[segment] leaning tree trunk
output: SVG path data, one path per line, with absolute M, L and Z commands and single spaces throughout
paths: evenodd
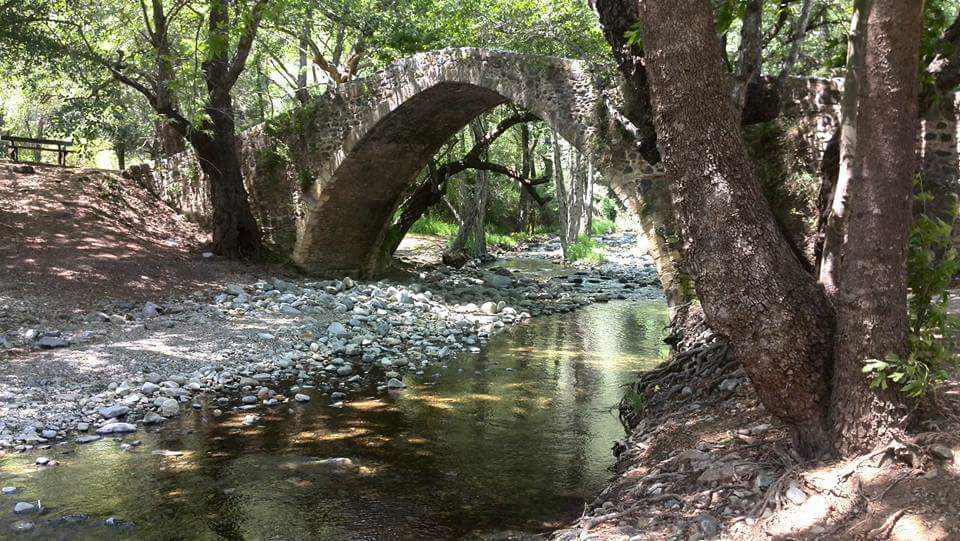
M 647 71 L 649 77 L 658 139 L 670 177 L 675 179 L 680 226 L 690 246 L 686 253 L 692 268 L 696 290 L 711 327 L 727 339 L 749 375 L 765 408 L 790 426 L 798 452 L 811 457 L 830 450 L 832 443 L 827 421 L 829 399 L 828 376 L 831 361 L 834 315 L 821 289 L 794 254 L 775 221 L 768 202 L 763 197 L 757 174 L 746 153 L 738 115 L 730 98 L 731 83 L 722 63 L 722 53 L 707 0 L 643 0 L 640 5 Z
M 893 388 L 880 392 L 871 391 L 862 368 L 867 359 L 883 359 L 888 353 L 907 358 L 907 239 L 912 217 L 910 199 L 916 164 L 915 142 L 918 125 L 918 74 L 922 0 L 856 0 L 847 74 L 856 82 L 845 87 L 844 131 L 841 140 L 842 174 L 847 174 L 845 196 L 833 206 L 845 205 L 846 223 L 841 245 L 837 248 L 840 292 L 835 298 L 838 312 L 836 365 L 833 388 L 834 418 L 839 450 L 845 454 L 867 451 L 902 431 L 909 416 L 901 395 Z
M 263 253 L 260 228 L 252 213 L 243 179 L 234 126 L 232 104 L 228 93 L 218 98 L 206 109 L 210 119 L 208 131 L 192 135 L 192 143 L 208 185 L 212 209 L 212 237 L 213 251 L 226 257 L 258 259 Z

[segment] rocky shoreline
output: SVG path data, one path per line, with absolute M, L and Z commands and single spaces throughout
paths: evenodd
M 208 401 L 220 411 L 246 411 L 245 422 L 255 423 L 265 409 L 296 401 L 327 400 L 334 405 L 361 396 L 403 389 L 403 376 L 420 377 L 429 365 L 445 369 L 447 360 L 462 352 L 476 352 L 494 333 L 535 316 L 569 311 L 586 304 L 618 298 L 650 298 L 658 295 L 656 272 L 648 258 L 629 254 L 625 249 L 636 245 L 633 235 L 613 235 L 600 241 L 609 248 L 612 260 L 600 265 L 542 275 L 508 268 L 510 259 L 484 267 L 473 261 L 461 269 L 442 267 L 426 270 L 411 280 L 359 283 L 349 279 L 320 281 L 272 278 L 196 292 L 188 297 L 135 305 L 121 302 L 106 306 L 58 329 L 24 328 L 8 330 L 3 341 L 11 361 L 0 370 L 0 448 L 16 451 L 36 450 L 71 437 L 76 443 L 89 443 L 107 435 L 134 432 L 150 425 L 158 425 Z M 556 256 L 554 246 L 548 244 L 514 256 L 545 260 Z

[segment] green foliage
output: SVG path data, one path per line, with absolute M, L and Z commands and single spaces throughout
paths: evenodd
M 635 388 L 631 385 L 628 389 L 623 398 L 622 402 L 631 408 L 632 411 L 639 413 L 643 412 L 647 404 L 647 400 L 646 396 L 637 392 Z
M 446 222 L 434 216 L 423 216 L 410 228 L 409 233 L 414 234 L 427 235 L 448 238 L 455 236 L 458 231 L 458 225 Z
M 953 225 L 957 213 L 955 203 L 948 221 L 923 213 L 916 218 L 910 232 L 907 265 L 910 294 L 908 298 L 909 318 L 908 353 L 905 359 L 891 352 L 882 359 L 867 359 L 863 371 L 871 376 L 871 387 L 882 389 L 895 385 L 905 396 L 920 397 L 949 377 L 950 369 L 958 365 L 954 353 L 954 340 L 960 325 L 960 319 L 948 312 L 949 288 L 960 270 L 960 262 L 953 244 Z M 918 202 L 925 204 L 932 201 L 930 194 L 922 192 L 917 195 Z
M 612 222 L 616 221 L 619 210 L 616 203 L 614 199 L 610 198 L 603 198 L 601 205 L 601 212 L 604 218 Z
M 518 241 L 511 235 L 487 231 L 485 233 L 486 244 L 489 246 L 497 246 L 504 249 L 515 249 L 518 245 Z
M 616 226 L 614 222 L 605 218 L 595 218 L 592 223 L 592 235 L 596 236 L 608 234 L 616 230 Z
M 297 174 L 298 184 L 302 192 L 307 192 L 313 185 L 316 181 L 315 177 L 310 171 L 306 170 L 299 170 Z
M 586 235 L 581 235 L 576 242 L 569 246 L 567 255 L 570 261 L 576 261 L 580 260 L 597 264 L 604 262 L 604 252 L 602 247 L 598 246 L 593 239 Z

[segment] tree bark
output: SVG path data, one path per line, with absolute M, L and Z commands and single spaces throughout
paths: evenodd
M 667 0 L 643 0 L 639 5 L 657 135 L 669 175 L 676 181 L 676 206 L 682 231 L 689 240 L 688 256 L 698 295 L 711 327 L 727 339 L 749 375 L 765 408 L 790 426 L 797 449 L 805 457 L 831 451 L 831 436 L 827 421 L 834 316 L 820 288 L 793 253 L 778 227 L 762 192 L 754 167 L 748 160 L 740 128 L 740 117 L 730 100 L 730 81 L 722 63 L 722 53 L 709 4 L 704 0 L 674 2 Z
M 848 68 L 849 83 L 845 88 L 846 118 L 841 142 L 846 188 L 843 202 L 846 206 L 846 226 L 838 252 L 840 294 L 836 298 L 838 312 L 836 365 L 832 395 L 835 427 L 840 453 L 849 454 L 866 451 L 903 430 L 909 413 L 901 395 L 893 388 L 879 392 L 870 391 L 862 366 L 867 359 L 883 359 L 888 353 L 907 358 L 907 240 L 912 217 L 910 197 L 916 165 L 915 141 L 918 124 L 918 93 L 919 47 L 922 25 L 922 0 L 856 0 Z
M 747 0 L 745 4 L 745 11 L 742 18 L 741 41 L 739 53 L 737 72 L 737 83 L 734 90 L 734 95 L 739 111 L 743 110 L 746 104 L 748 86 L 760 76 L 762 60 L 762 22 L 763 0 Z
M 559 238 L 564 259 L 568 259 L 569 253 L 570 207 L 570 198 L 564 177 L 563 170 L 563 163 L 559 137 L 556 131 L 553 131 L 551 141 L 553 156 L 553 177 L 554 177 L 560 229 Z
M 209 16 L 210 52 L 202 67 L 208 95 L 205 107 L 206 117 L 202 130 L 190 133 L 191 142 L 197 153 L 200 166 L 208 181 L 213 211 L 212 221 L 213 251 L 230 258 L 260 258 L 263 253 L 260 229 L 251 211 L 242 173 L 236 138 L 235 113 L 232 101 L 231 90 L 243 66 L 252 44 L 253 34 L 243 36 L 232 61 L 227 55 L 227 48 L 221 44 L 229 43 L 228 32 L 231 25 L 227 0 L 213 0 Z M 248 26 L 246 30 L 255 32 L 257 28 Z

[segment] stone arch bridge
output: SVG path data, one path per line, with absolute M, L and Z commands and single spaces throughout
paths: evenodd
M 629 124 L 620 114 L 619 76 L 611 69 L 578 61 L 497 51 L 464 48 L 422 53 L 400 61 L 373 76 L 344 84 L 240 135 L 245 180 L 254 212 L 269 239 L 281 247 L 305 270 L 324 274 L 375 273 L 380 247 L 404 192 L 445 142 L 477 116 L 501 104 L 510 103 L 535 114 L 571 144 L 590 156 L 598 170 L 624 202 L 638 210 L 639 200 L 636 191 L 640 176 L 655 173 L 640 157 Z M 193 153 L 187 152 L 160 163 L 150 178 L 156 192 L 171 201 L 190 217 L 202 222 L 209 216 L 209 200 Z
M 571 60 L 498 51 L 464 48 L 422 53 L 395 63 L 376 75 L 339 86 L 248 131 L 239 137 L 245 181 L 252 208 L 266 236 L 306 271 L 326 275 L 375 274 L 387 231 L 404 193 L 443 143 L 477 116 L 501 104 L 511 103 L 536 115 L 590 158 L 619 199 L 639 215 L 665 287 L 669 286 L 673 251 L 666 239 L 674 239 L 672 211 L 662 175 L 641 159 L 631 123 L 621 114 L 620 78 L 613 68 Z M 201 224 L 210 216 L 209 196 L 192 151 L 162 161 L 145 180 L 149 188 Z M 807 121 L 810 147 L 821 148 L 829 137 L 837 117 L 838 90 L 831 80 L 795 80 L 790 85 L 796 116 Z

